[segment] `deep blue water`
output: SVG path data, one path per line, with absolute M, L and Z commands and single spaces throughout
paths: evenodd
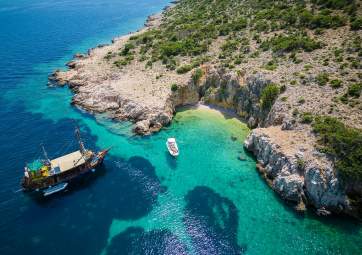
M 137 30 L 142 26 L 147 15 L 160 11 L 169 1 L 163 0 L 72 0 L 0 0 L 0 243 L 0 254 L 255 254 L 359 254 L 362 249 L 362 233 L 360 223 L 345 219 L 320 219 L 309 213 L 304 216 L 298 215 L 281 201 L 267 186 L 255 170 L 255 161 L 242 149 L 242 142 L 248 132 L 247 127 L 238 121 L 207 110 L 184 110 L 177 114 L 175 121 L 170 127 L 151 137 L 141 138 L 132 136 L 129 123 L 115 123 L 100 115 L 95 117 L 70 106 L 71 92 L 66 88 L 47 88 L 47 77 L 55 68 L 62 68 L 75 52 L 82 52 L 101 43 L 107 43 L 115 36 Z M 93 149 L 114 146 L 102 169 L 71 187 L 65 192 L 48 199 L 38 199 L 18 191 L 24 164 L 41 156 L 40 144 L 43 143 L 50 157 L 55 157 L 78 148 L 73 138 L 75 122 L 80 126 L 87 146 Z M 164 146 L 165 139 L 170 136 L 177 136 L 181 150 L 180 158 L 176 161 L 169 157 Z M 246 161 L 236 159 L 241 153 Z M 232 141 L 231 136 L 239 137 L 237 141 Z

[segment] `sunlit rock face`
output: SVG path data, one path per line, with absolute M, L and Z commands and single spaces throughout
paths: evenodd
M 311 156 L 315 151 L 304 150 L 303 152 L 291 153 L 293 148 L 288 148 L 277 143 L 273 139 L 277 134 L 261 128 L 262 129 L 256 129 L 249 135 L 244 144 L 244 146 L 254 154 L 260 164 L 259 169 L 270 183 L 272 188 L 283 198 L 297 204 L 303 203 L 311 205 L 316 208 L 331 211 L 337 213 L 342 212 L 356 216 L 356 213 L 349 203 L 348 198 L 345 193 L 345 188 L 337 177 L 330 161 L 322 155 L 319 157 Z M 285 131 L 280 130 L 280 132 L 289 132 Z

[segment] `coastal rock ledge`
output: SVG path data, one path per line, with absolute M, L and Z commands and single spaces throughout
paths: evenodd
M 333 168 L 332 162 L 327 159 L 326 156 L 318 152 L 311 148 L 300 148 L 300 150 L 294 150 L 286 144 L 279 144 L 274 140 L 281 133 L 287 131 L 281 131 L 281 127 L 274 127 L 270 128 L 258 128 L 253 130 L 244 143 L 245 148 L 253 153 L 258 161 L 257 168 L 273 190 L 277 192 L 281 197 L 295 205 L 295 209 L 304 211 L 307 206 L 315 207 L 318 215 L 327 215 L 331 213 L 342 213 L 358 217 L 347 196 Z M 299 137 L 296 131 L 290 131 L 289 137 L 279 137 L 285 139 L 295 137 L 297 141 Z

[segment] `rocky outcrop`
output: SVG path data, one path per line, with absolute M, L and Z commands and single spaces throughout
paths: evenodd
M 267 117 L 267 112 L 261 110 L 259 104 L 261 92 L 270 81 L 266 80 L 262 75 L 252 75 L 244 79 L 233 73 L 227 73 L 221 69 L 217 69 L 212 67 L 204 67 L 205 71 L 201 82 L 196 83 L 191 79 L 190 75 L 183 77 L 183 81 L 178 86 L 176 91 L 163 92 L 164 98 L 160 98 L 161 104 L 156 104 L 153 99 L 135 100 L 136 95 L 131 95 L 126 91 L 119 91 L 119 85 L 109 85 L 122 79 L 127 80 L 127 76 L 115 73 L 106 74 L 106 70 L 98 75 L 91 68 L 87 69 L 86 61 L 90 61 L 94 62 L 93 58 L 97 55 L 97 47 L 89 52 L 87 56 L 78 57 L 67 64 L 69 70 L 65 71 L 56 70 L 49 78 L 50 81 L 55 82 L 62 86 L 66 84 L 75 92 L 72 103 L 89 111 L 102 113 L 107 112 L 111 117 L 121 120 L 129 120 L 135 122 L 134 131 L 138 134 L 149 134 L 156 131 L 169 124 L 172 119 L 176 107 L 180 106 L 197 104 L 200 100 L 209 103 L 221 106 L 225 108 L 230 108 L 234 110 L 247 121 L 250 127 L 254 127 L 263 121 Z M 133 80 L 131 82 L 138 82 Z
M 244 144 L 245 148 L 250 151 L 256 156 L 258 163 L 258 169 L 268 181 L 270 185 L 282 198 L 295 204 L 297 208 L 301 209 L 306 205 L 312 206 L 317 209 L 317 213 L 325 215 L 330 212 L 341 213 L 341 212 L 359 217 L 351 206 L 343 185 L 339 181 L 333 167 L 332 162 L 323 155 L 319 155 L 321 158 L 311 156 L 310 153 L 317 153 L 314 151 L 298 151 L 294 154 L 289 154 L 285 152 L 284 148 L 275 143 L 271 137 L 262 129 L 255 129 L 248 137 Z
M 200 88 L 200 95 L 206 103 L 213 104 L 226 108 L 230 108 L 232 109 L 247 122 L 249 127 L 253 128 L 260 124 L 260 125 L 264 125 L 265 120 L 268 115 L 268 111 L 262 110 L 260 106 L 260 97 L 263 90 L 270 82 L 270 81 L 260 74 L 251 75 L 247 77 L 244 75 L 233 72 L 226 72 L 222 69 L 211 68 L 206 70 L 205 78 Z

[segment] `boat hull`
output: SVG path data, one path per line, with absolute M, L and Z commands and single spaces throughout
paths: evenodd
M 95 169 L 102 165 L 105 157 L 109 150 L 105 150 L 98 153 L 95 157 L 88 160 L 83 164 L 78 166 L 63 173 L 58 174 L 46 177 L 39 180 L 31 180 L 24 176 L 21 184 L 24 192 L 38 191 L 43 192 L 48 189 L 63 183 L 67 183 L 79 177 L 81 177 L 90 172 L 94 172 Z
M 166 146 L 171 156 L 172 155 L 173 157 L 177 157 L 179 155 L 179 151 L 176 141 L 177 140 L 173 138 L 169 138 L 166 142 Z

